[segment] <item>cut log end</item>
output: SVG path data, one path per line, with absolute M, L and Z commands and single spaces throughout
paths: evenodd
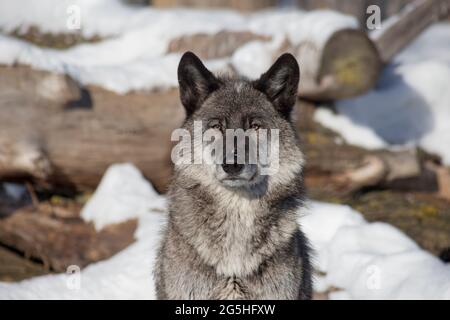
M 336 32 L 329 40 L 324 47 L 317 82 L 321 88 L 314 98 L 322 100 L 341 99 L 357 96 L 367 91 L 375 85 L 382 67 L 382 63 L 377 50 L 372 41 L 363 33 L 357 30 L 349 29 L 345 29 Z

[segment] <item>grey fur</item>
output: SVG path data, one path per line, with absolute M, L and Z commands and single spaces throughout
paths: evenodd
M 217 166 L 201 164 L 177 165 L 169 193 L 169 221 L 164 233 L 155 268 L 157 299 L 310 299 L 312 294 L 312 281 L 308 242 L 298 225 L 298 212 L 304 202 L 304 194 L 302 170 L 303 160 L 297 137 L 290 120 L 290 112 L 294 104 L 299 74 L 297 62 L 291 55 L 283 55 L 266 74 L 256 81 L 213 76 L 192 53 L 185 53 L 179 65 L 180 96 L 187 112 L 187 118 L 183 127 L 192 132 L 194 120 L 219 119 L 226 128 L 240 128 L 247 129 L 255 117 L 264 127 L 280 129 L 280 161 L 278 173 L 272 176 L 265 176 L 233 187 L 216 179 Z

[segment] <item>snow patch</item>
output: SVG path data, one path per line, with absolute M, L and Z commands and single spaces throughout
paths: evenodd
M 331 299 L 450 299 L 450 265 L 445 264 L 435 257 L 419 248 L 411 239 L 394 227 L 384 223 L 367 223 L 361 214 L 347 206 L 317 202 L 311 202 L 301 212 L 299 222 L 315 250 L 314 260 L 316 268 L 327 275 L 319 277 L 316 286 L 317 290 L 324 292 L 332 286 L 343 290 L 330 294 Z M 155 299 L 153 271 L 162 229 L 166 224 L 166 215 L 158 211 L 165 205 L 163 198 L 157 195 L 134 166 L 127 164 L 112 166 L 107 172 L 92 200 L 86 206 L 83 212 L 89 212 L 90 219 L 100 226 L 137 216 L 139 221 L 136 233 L 136 242 L 109 259 L 92 264 L 75 275 L 62 274 L 41 276 L 16 283 L 0 283 L 0 299 Z M 74 286 L 78 278 L 80 286 Z M 153 210 L 148 207 L 158 207 Z
M 170 40 L 180 36 L 197 33 L 212 34 L 223 30 L 236 31 L 248 31 L 258 34 L 272 36 L 273 40 L 268 43 L 258 41 L 244 46 L 237 51 L 231 60 L 233 66 L 247 76 L 256 77 L 266 71 L 272 61 L 276 45 L 286 38 L 295 45 L 301 41 L 314 38 L 319 45 L 323 45 L 336 30 L 342 28 L 356 28 L 358 24 L 354 18 L 330 11 L 317 11 L 309 13 L 297 10 L 265 11 L 246 15 L 227 10 L 211 10 L 138 8 L 124 5 L 121 0 L 43 0 L 38 2 L 31 0 L 19 0 L 12 2 L 0 2 L 0 29 L 9 32 L 18 28 L 21 34 L 36 25 L 42 32 L 61 33 L 71 33 L 76 31 L 67 29 L 67 16 L 66 9 L 71 5 L 79 6 L 82 20 L 80 32 L 84 37 L 100 36 L 106 38 L 100 42 L 81 44 L 65 50 L 57 50 L 39 47 L 27 42 L 7 36 L 0 36 L 0 63 L 10 65 L 17 63 L 25 64 L 39 69 L 68 74 L 81 83 L 98 85 L 121 94 L 134 90 L 145 90 L 174 87 L 178 85 L 176 71 L 181 54 L 166 54 Z M 206 65 L 211 65 L 214 72 L 224 71 L 230 58 L 225 58 L 214 61 L 206 61 Z
M 444 263 L 429 253 L 419 248 L 412 240 L 399 230 L 389 224 L 376 222 L 371 224 L 364 220 L 361 214 L 347 206 L 312 202 L 308 213 L 300 219 L 303 229 L 311 241 L 317 253 L 317 269 L 327 273 L 325 277 L 320 279 L 319 288 L 322 291 L 331 286 L 343 289 L 330 295 L 330 299 L 450 299 L 450 265 Z
M 386 147 L 387 145 L 370 127 L 364 126 L 353 122 L 352 120 L 345 116 L 337 114 L 333 114 L 331 110 L 324 108 L 318 108 L 314 115 L 314 120 L 319 123 L 328 128 L 340 133 L 341 135 L 347 143 L 363 147 L 367 149 L 378 149 Z
M 81 212 L 81 217 L 88 222 L 93 222 L 97 230 L 102 229 L 105 225 L 123 222 L 132 218 L 137 218 L 147 214 L 151 211 L 165 211 L 165 198 L 157 194 L 157 193 L 136 167 L 131 164 L 115 164 L 108 168 L 97 189 L 91 198 L 84 207 Z
M 379 148 L 383 143 L 394 145 L 418 145 L 427 151 L 441 156 L 445 164 L 450 165 L 450 27 L 449 23 L 440 23 L 429 28 L 422 35 L 400 54 L 395 59 L 384 71 L 376 88 L 362 96 L 337 102 L 336 107 L 338 115 L 321 110 L 316 118 L 320 123 L 340 133 L 348 143 L 359 145 L 368 148 Z M 361 133 L 361 126 L 366 128 Z

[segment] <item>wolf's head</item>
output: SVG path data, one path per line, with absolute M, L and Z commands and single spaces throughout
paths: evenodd
M 287 183 L 301 171 L 303 159 L 291 121 L 291 112 L 296 100 L 299 77 L 299 67 L 294 57 L 289 54 L 283 54 L 258 80 L 252 81 L 246 79 L 215 76 L 204 66 L 198 57 L 191 52 L 187 52 L 182 56 L 178 69 L 178 76 L 181 101 L 186 111 L 186 120 L 183 127 L 193 138 L 188 144 L 193 150 L 194 157 L 182 163 L 176 163 L 176 170 L 181 170 L 207 184 L 219 184 L 230 189 L 265 189 L 278 183 Z

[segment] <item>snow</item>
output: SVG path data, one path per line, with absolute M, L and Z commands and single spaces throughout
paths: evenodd
M 368 148 L 381 148 L 380 140 L 391 145 L 415 144 L 430 152 L 441 156 L 445 164 L 450 165 L 450 23 L 440 23 L 429 28 L 407 48 L 399 54 L 389 66 L 384 71 L 376 88 L 365 95 L 351 99 L 337 102 L 336 107 L 338 114 L 334 115 L 323 110 L 317 117 L 320 123 L 340 133 L 348 143 Z M 361 126 L 374 133 L 364 138 L 353 136 L 360 131 Z
M 347 206 L 314 202 L 310 205 L 310 213 L 302 217 L 300 221 L 305 232 L 311 241 L 316 251 L 316 267 L 327 274 L 324 278 L 319 278 L 318 288 L 322 291 L 332 286 L 343 289 L 343 292 L 331 293 L 331 299 L 450 299 L 450 265 L 445 264 L 427 252 L 421 249 L 409 238 L 399 230 L 389 224 L 376 222 L 371 224 L 364 220 L 361 214 Z
M 369 127 L 352 122 L 352 120 L 345 116 L 338 114 L 334 114 L 331 110 L 324 108 L 319 108 L 314 115 L 314 120 L 319 123 L 328 128 L 340 133 L 342 137 L 347 143 L 355 145 L 360 145 L 364 146 L 368 149 L 378 149 L 386 147 L 388 145 Z M 341 130 L 341 128 L 346 128 L 345 130 Z
M 206 65 L 216 72 L 225 70 L 228 63 L 245 75 L 255 77 L 266 71 L 272 61 L 272 57 L 282 40 L 287 38 L 294 44 L 313 38 L 319 46 L 324 45 L 326 41 L 338 28 L 357 28 L 357 19 L 330 11 L 318 11 L 307 13 L 298 10 L 266 11 L 245 15 L 227 10 L 211 10 L 138 8 L 124 5 L 120 0 L 43 0 L 38 2 L 31 0 L 17 0 L 13 2 L 0 2 L 0 29 L 6 33 L 17 29 L 21 32 L 25 32 L 34 25 L 44 32 L 59 33 L 72 33 L 78 31 L 67 29 L 68 15 L 66 11 L 72 4 L 80 7 L 81 27 L 80 32 L 84 37 L 100 36 L 105 38 L 102 42 L 81 44 L 65 50 L 57 50 L 38 47 L 30 43 L 0 34 L 0 64 L 22 63 L 40 69 L 69 74 L 83 84 L 94 84 L 119 93 L 124 93 L 134 90 L 146 90 L 173 87 L 177 86 L 176 70 L 181 54 L 166 54 L 170 40 L 176 37 L 197 33 L 211 34 L 224 30 L 240 31 L 244 30 L 274 37 L 268 42 L 256 41 L 242 47 L 231 57 L 213 61 L 206 61 Z
M 130 163 L 112 165 L 106 172 L 96 191 L 90 200 L 84 207 L 81 212 L 81 217 L 88 222 L 93 222 L 97 230 L 101 230 L 106 225 L 123 222 L 132 218 L 137 218 L 146 214 L 150 211 L 164 211 L 165 207 L 165 198 L 159 195 L 153 188 L 144 178 L 139 170 Z
M 47 275 L 34 278 L 17 283 L 0 283 L 0 299 L 155 299 L 155 292 L 152 274 L 159 238 L 160 231 L 165 222 L 163 214 L 150 211 L 147 215 L 139 218 L 139 225 L 136 234 L 137 241 L 121 252 L 107 260 L 90 265 L 77 274 L 68 274 Z
M 0 35 L 0 64 L 22 63 L 40 69 L 69 74 L 83 84 L 96 84 L 119 93 L 135 90 L 177 86 L 176 70 L 180 54 L 166 54 L 169 41 L 175 37 L 195 33 L 213 33 L 223 30 L 246 30 L 273 37 L 269 42 L 254 41 L 241 47 L 229 58 L 206 61 L 206 65 L 214 71 L 223 70 L 228 63 L 244 75 L 256 77 L 267 69 L 279 45 L 286 37 L 294 44 L 313 38 L 323 44 L 336 29 L 357 27 L 356 19 L 328 11 L 305 12 L 299 11 L 269 11 L 246 15 L 224 10 L 142 9 L 126 6 L 119 0 L 17 0 L 0 2 L 0 30 L 25 32 L 34 25 L 44 32 L 59 33 L 79 32 L 67 29 L 68 5 L 79 5 L 83 27 L 79 31 L 85 37 L 102 36 L 102 42 L 83 44 L 64 50 L 42 48 L 12 37 Z M 362 215 L 348 206 L 310 201 L 308 208 L 302 210 L 299 221 L 315 249 L 315 267 L 326 275 L 317 277 L 316 290 L 324 291 L 331 287 L 342 289 L 329 295 L 333 299 L 450 299 L 450 267 L 422 249 L 398 229 L 385 223 L 367 223 Z M 431 152 L 441 155 L 446 164 L 450 164 L 450 30 L 450 24 L 442 23 L 431 27 L 397 57 L 383 73 L 377 88 L 362 96 L 336 103 L 337 115 L 322 107 L 314 116 L 317 121 L 340 133 L 347 142 L 373 149 L 394 145 L 416 144 Z M 82 217 L 99 229 L 109 224 L 137 218 L 136 242 L 109 259 L 92 264 L 79 273 L 46 275 L 15 283 L 0 283 L 0 299 L 155 299 L 152 273 L 161 230 L 165 224 L 166 198 L 159 195 L 132 164 L 117 164 L 108 169 L 94 195 L 82 210 Z M 8 193 L 18 194 L 18 189 L 7 185 Z
M 325 273 L 325 276 L 318 276 L 315 286 L 317 291 L 324 291 L 331 286 L 342 289 L 329 295 L 333 299 L 450 299 L 450 265 L 446 265 L 435 257 L 419 248 L 413 241 L 396 228 L 384 223 L 367 223 L 361 214 L 347 206 L 317 202 L 310 202 L 305 209 L 301 209 L 299 221 L 315 250 L 314 260 L 316 269 Z M 152 274 L 161 231 L 166 222 L 163 197 L 155 193 L 151 185 L 143 179 L 138 170 L 131 163 L 111 166 L 106 173 L 96 193 L 90 200 L 84 209 L 85 215 L 98 226 L 125 220 L 131 217 L 138 217 L 138 228 L 135 234 L 136 242 L 109 259 L 95 263 L 78 272 L 72 273 L 41 276 L 16 283 L 0 283 L 0 299 L 155 299 L 155 292 Z

